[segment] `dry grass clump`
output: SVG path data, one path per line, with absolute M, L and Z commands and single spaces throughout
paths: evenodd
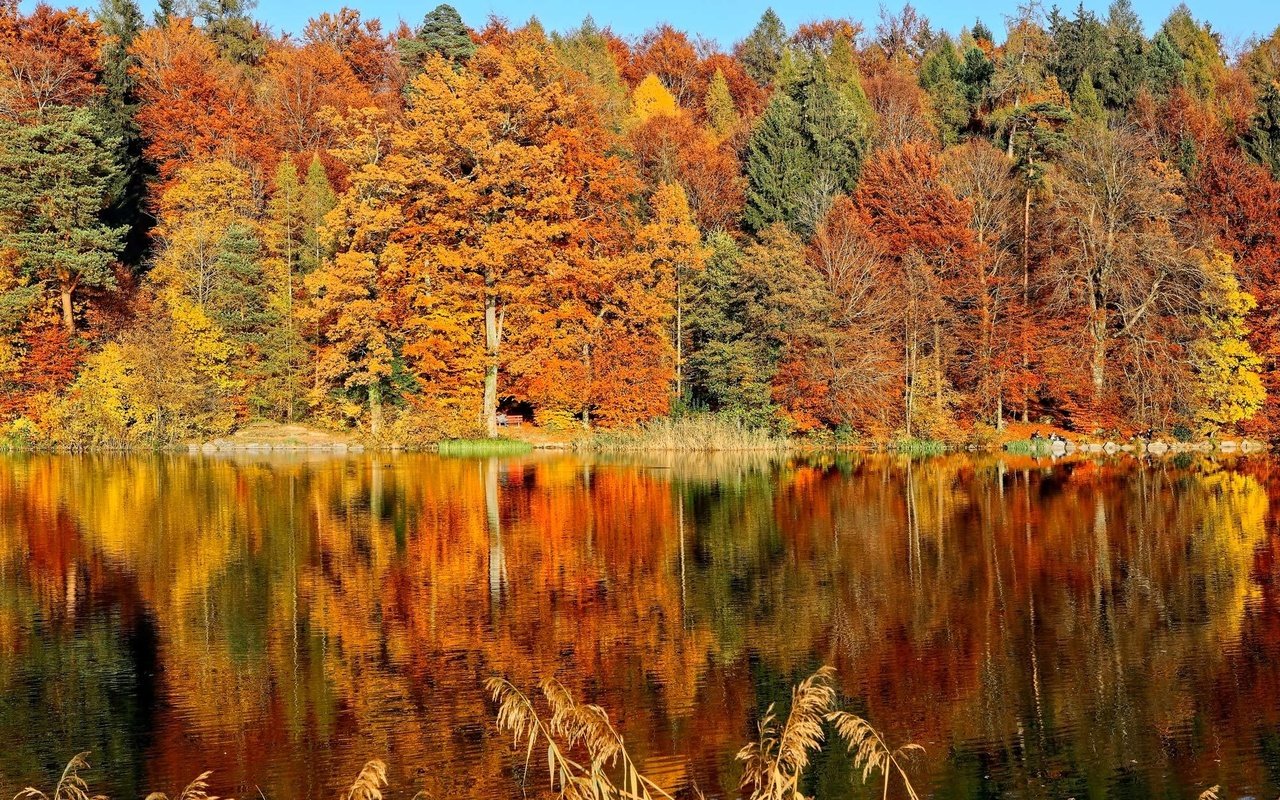
M 205 771 L 198 776 L 184 788 L 176 800 L 221 800 L 218 797 L 208 794 L 208 779 L 212 775 L 212 771 Z M 154 792 L 146 796 L 145 800 L 170 800 L 166 794 L 158 792 Z
M 829 683 L 835 671 L 830 667 L 825 666 L 793 688 L 791 708 L 784 725 L 780 728 L 772 703 L 758 726 L 758 739 L 745 745 L 735 756 L 745 765 L 739 788 L 750 792 L 753 800 L 789 800 L 800 797 L 799 782 L 808 766 L 811 754 L 821 748 L 824 739 L 823 724 L 825 715 L 835 702 L 835 692 Z
M 577 703 L 557 680 L 544 680 L 539 686 L 550 716 L 540 714 L 533 701 L 507 680 L 495 677 L 486 682 L 486 687 L 498 705 L 497 722 L 499 729 L 512 735 L 515 743 L 524 745 L 526 779 L 534 752 L 540 741 L 545 748 L 551 790 L 566 800 L 652 800 L 672 796 L 639 772 L 627 751 L 622 737 L 612 725 L 606 712 L 600 706 Z
M 580 444 L 588 449 L 605 451 L 785 451 L 792 445 L 788 440 L 765 429 L 753 427 L 738 419 L 716 414 L 695 414 L 686 416 L 656 418 L 631 429 L 600 430 Z
M 838 735 L 846 741 L 855 770 L 861 769 L 863 783 L 874 773 L 880 773 L 884 781 L 884 795 L 887 799 L 893 769 L 899 774 L 908 797 L 912 800 L 919 799 L 902 765 L 913 753 L 924 751 L 920 745 L 910 744 L 894 749 L 889 748 L 882 737 L 865 719 L 836 708 L 836 694 L 831 684 L 835 674 L 833 667 L 825 666 L 793 688 L 791 708 L 784 725 L 779 729 L 774 706 L 770 706 L 758 727 L 759 740 L 746 744 L 736 756 L 745 766 L 740 786 L 751 800 L 805 800 L 798 787 L 812 755 L 823 746 L 825 724 L 830 722 Z
M 52 795 L 46 793 L 33 787 L 26 787 L 14 796 L 14 800 L 21 798 L 32 800 L 107 800 L 102 795 L 90 796 L 88 783 L 79 774 L 79 772 L 90 768 L 87 759 L 88 751 L 75 755 L 65 767 Z

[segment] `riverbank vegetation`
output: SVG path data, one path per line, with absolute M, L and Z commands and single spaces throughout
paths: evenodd
M 1203 436 L 1227 429 L 1267 438 L 1280 430 L 1280 348 L 1273 320 L 1280 309 L 1280 30 L 1229 53 L 1218 34 L 1181 5 L 1148 37 L 1129 0 L 1115 0 L 1105 15 L 1021 5 L 998 31 L 980 19 L 962 31 L 938 32 L 909 5 L 873 20 L 819 19 L 788 31 L 772 11 L 730 49 L 663 25 L 630 40 L 592 24 L 560 32 L 494 20 L 472 28 L 448 5 L 394 31 L 348 7 L 316 16 L 298 36 L 275 34 L 236 0 L 143 16 L 134 0 L 106 0 L 94 11 L 20 8 L 0 1 L 0 429 L 15 446 L 164 445 L 219 437 L 251 421 L 305 422 L 378 442 L 494 437 L 508 411 L 544 426 L 643 431 L 614 443 L 678 433 L 680 423 L 654 422 L 687 407 L 734 415 L 760 439 L 801 434 L 875 441 L 961 441 L 1013 419 L 1085 433 L 1185 428 Z
M 521 792 L 526 796 L 538 780 L 546 780 L 551 795 L 564 800 L 673 800 L 674 796 L 640 772 L 622 737 L 603 707 L 577 701 L 565 687 L 553 678 L 540 682 L 538 695 L 528 695 L 506 679 L 495 677 L 485 683 L 496 710 L 497 729 L 514 742 L 516 755 L 521 756 Z M 826 744 L 828 728 L 846 745 L 855 775 L 859 774 L 863 783 L 877 773 L 884 782 L 884 798 L 889 796 L 891 785 L 897 781 L 905 798 L 919 800 L 905 768 L 912 754 L 924 750 L 914 743 L 891 750 L 882 737 L 865 719 L 838 708 L 832 667 L 823 667 L 794 687 L 785 719 L 770 705 L 758 724 L 758 739 L 743 746 L 735 758 L 742 766 L 740 789 L 747 800 L 805 800 L 804 781 L 811 757 Z M 14 796 L 34 800 L 90 800 L 90 786 L 80 772 L 88 770 L 87 753 L 79 753 L 67 764 L 51 796 L 30 786 Z M 376 759 L 366 762 L 346 793 L 347 800 L 381 800 L 388 785 L 387 763 Z M 176 800 L 220 800 L 208 792 L 211 772 L 203 772 L 183 790 Z M 702 792 L 692 786 L 680 797 L 703 798 Z M 153 791 L 146 800 L 168 800 L 167 795 Z M 412 800 L 429 797 L 425 791 L 419 791 Z

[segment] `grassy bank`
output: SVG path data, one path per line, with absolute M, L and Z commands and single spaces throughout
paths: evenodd
M 441 441 L 435 446 L 439 455 L 469 457 L 480 456 L 519 455 L 531 452 L 534 447 L 528 442 L 505 438 L 496 438 L 492 439 L 454 439 Z
M 735 418 L 713 414 L 698 414 L 679 417 L 653 419 L 633 429 L 598 431 L 579 442 L 581 448 L 603 451 L 782 451 L 791 447 L 791 442 L 786 438 L 764 429 L 749 426 Z

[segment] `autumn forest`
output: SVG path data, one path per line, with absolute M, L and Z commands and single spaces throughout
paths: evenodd
M 1280 30 L 1233 48 L 1183 5 L 1157 26 L 1144 25 L 1127 0 L 1114 0 L 1106 14 L 1028 4 L 960 31 L 940 32 L 909 5 L 871 19 L 818 19 L 789 31 L 772 11 L 730 48 L 662 24 L 633 39 L 592 23 L 555 33 L 532 21 L 464 20 L 447 4 L 393 30 L 346 7 L 315 17 L 299 35 L 272 32 L 243 0 L 165 1 L 149 20 L 132 0 L 105 0 L 97 10 L 19 9 L 15 0 L 0 0 L 0 437 L 19 446 L 159 446 L 224 434 L 251 421 L 304 422 L 385 442 L 495 435 L 503 412 L 554 430 L 619 428 L 670 415 L 712 414 L 776 434 L 963 441 L 991 435 L 1009 421 L 1051 423 L 1079 433 L 1280 434 Z

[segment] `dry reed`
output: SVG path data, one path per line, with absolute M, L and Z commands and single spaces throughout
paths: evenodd
M 23 798 L 30 800 L 107 800 L 102 795 L 90 797 L 88 783 L 78 774 L 82 770 L 90 769 L 87 759 L 89 751 L 76 754 L 67 764 L 51 796 L 33 787 L 27 787 L 15 794 L 14 799 Z
M 204 771 L 186 786 L 178 796 L 178 800 L 221 800 L 217 796 L 209 795 L 207 782 L 212 773 L 211 771 Z M 154 792 L 146 796 L 145 800 L 170 800 L 166 794 L 158 792 Z
M 524 774 L 527 778 L 534 751 L 540 741 L 544 742 L 551 790 L 566 800 L 652 800 L 656 797 L 671 800 L 671 795 L 640 773 L 625 747 L 624 741 L 601 706 L 577 703 L 566 689 L 556 680 L 544 680 L 539 686 L 550 713 L 547 719 L 540 715 L 533 701 L 507 680 L 495 677 L 486 682 L 486 686 L 498 708 L 497 721 L 499 729 L 512 735 L 515 745 L 523 743 L 525 751 Z M 578 749 L 586 754 L 585 764 L 572 755 Z
M 856 770 L 861 769 L 864 784 L 872 773 L 879 772 L 884 779 L 884 797 L 888 798 L 891 770 L 897 770 L 910 800 L 920 800 L 902 765 L 913 753 L 924 751 L 920 745 L 910 744 L 894 749 L 889 748 L 880 734 L 865 719 L 835 708 L 836 696 L 832 683 L 835 673 L 833 668 L 825 666 L 793 688 L 791 707 L 785 724 L 780 728 L 772 703 L 758 726 L 759 739 L 742 747 L 736 757 L 745 764 L 740 788 L 750 792 L 748 800 L 805 800 L 799 786 L 812 755 L 821 748 L 824 740 L 824 724 L 830 723 L 846 742 Z
M 387 765 L 381 760 L 375 759 L 367 762 L 351 785 L 346 796 L 346 800 L 382 800 L 383 796 L 381 790 L 388 785 L 387 776 Z

